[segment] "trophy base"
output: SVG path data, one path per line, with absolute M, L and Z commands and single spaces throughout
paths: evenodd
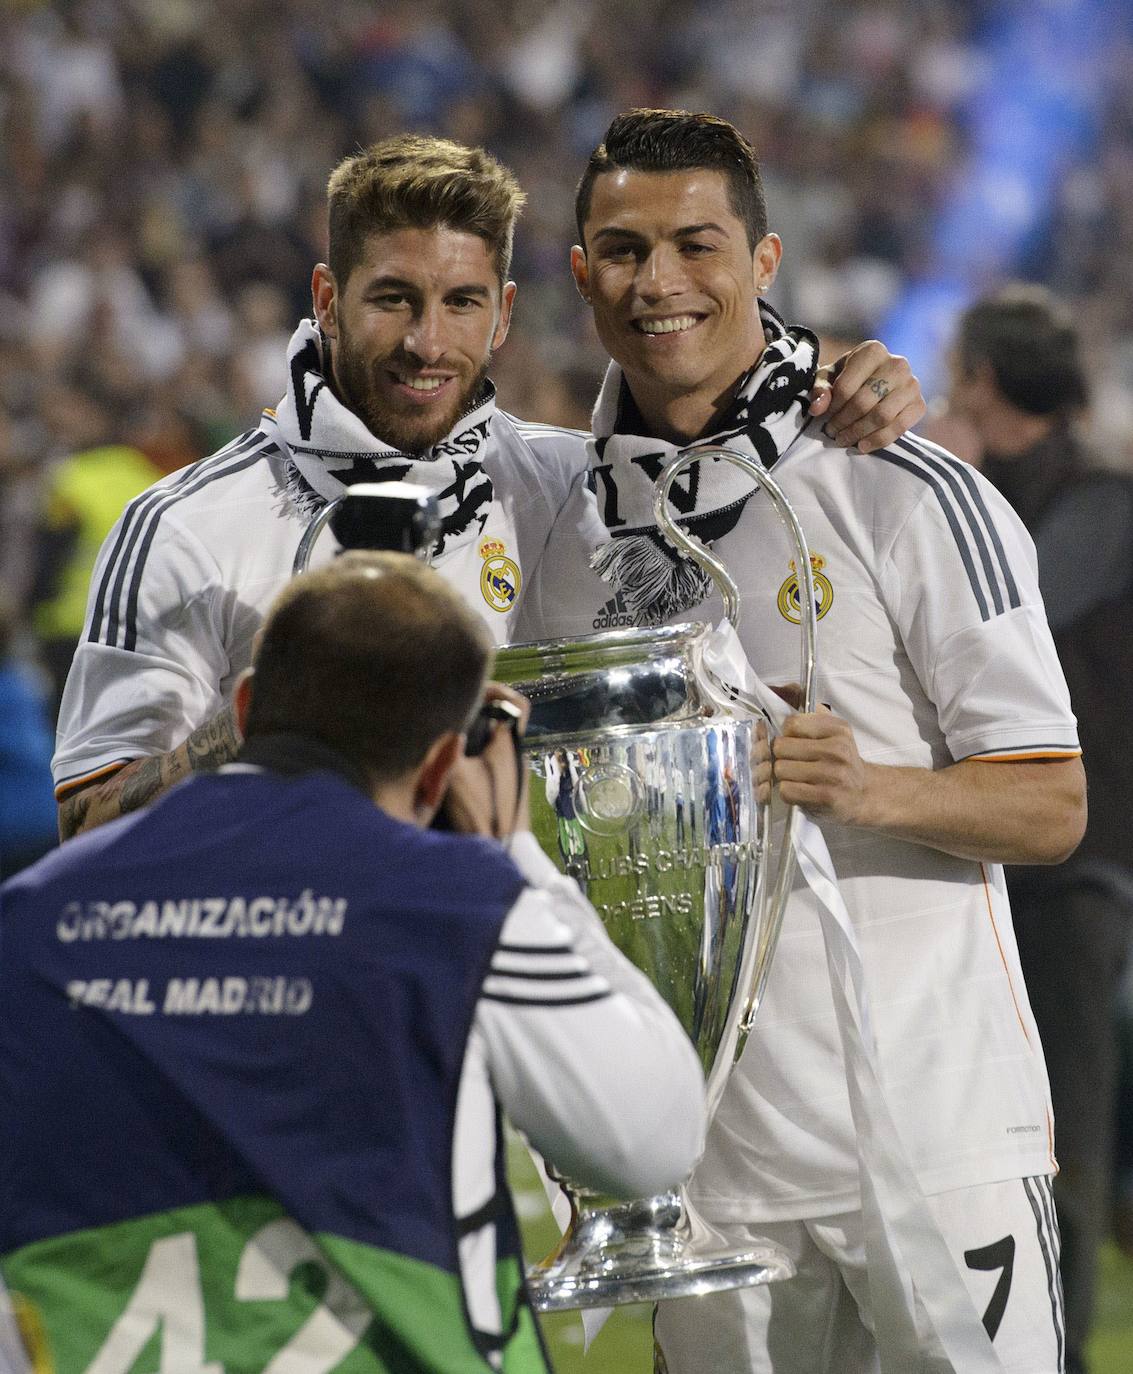
M 551 1257 L 528 1272 L 527 1287 L 533 1309 L 540 1312 L 607 1307 L 697 1296 L 791 1278 L 795 1269 L 789 1258 L 769 1242 L 755 1242 L 740 1249 L 730 1245 L 674 1193 L 583 1214 Z

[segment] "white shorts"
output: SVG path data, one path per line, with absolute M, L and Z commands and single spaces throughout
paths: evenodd
M 855 1212 L 825 1218 L 715 1228 L 739 1241 L 766 1237 L 787 1251 L 798 1268 L 795 1279 L 716 1295 L 660 1303 L 655 1316 L 659 1371 L 669 1374 L 876 1374 L 880 1367 L 874 1338 L 860 1214 Z M 1049 1177 L 1002 1182 L 952 1191 L 926 1199 L 966 1283 L 1007 1374 L 1062 1374 L 1064 1367 L 1064 1317 L 1058 1265 L 1059 1245 Z M 915 1374 L 951 1374 L 952 1368 L 925 1322 L 919 1321 L 922 1359 Z

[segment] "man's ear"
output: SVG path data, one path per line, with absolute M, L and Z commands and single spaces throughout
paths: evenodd
M 337 338 L 337 286 L 333 273 L 325 263 L 317 263 L 313 270 L 311 287 L 313 308 L 317 321 L 324 334 L 329 338 Z
M 240 674 L 235 685 L 233 696 L 234 713 L 239 734 L 243 738 L 246 732 L 246 724 L 253 694 L 253 687 L 254 669 L 250 666 Z
M 570 260 L 571 269 L 578 292 L 587 305 L 591 304 L 588 268 L 584 247 L 575 244 L 571 249 Z
M 464 744 L 464 735 L 450 730 L 438 737 L 430 747 L 418 771 L 413 800 L 414 813 L 428 824 L 444 796 L 453 770 L 463 756 Z
M 493 337 L 491 346 L 493 351 L 501 346 L 506 339 L 509 329 L 513 305 L 517 288 L 515 282 L 505 282 L 502 292 L 500 314 Z
M 756 246 L 753 255 L 753 273 L 755 289 L 758 294 L 766 292 L 774 282 L 782 258 L 782 242 L 777 234 L 767 233 Z

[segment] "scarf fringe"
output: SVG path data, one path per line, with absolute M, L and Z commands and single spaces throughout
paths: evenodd
M 326 499 L 313 489 L 303 476 L 290 457 L 287 457 L 283 465 L 284 473 L 282 491 L 285 498 L 301 516 L 310 520 L 327 504 Z
M 690 559 L 667 552 L 651 534 L 620 537 L 596 549 L 590 560 L 592 569 L 605 581 L 622 591 L 627 609 L 641 624 L 657 625 L 704 600 L 712 588 L 711 578 Z

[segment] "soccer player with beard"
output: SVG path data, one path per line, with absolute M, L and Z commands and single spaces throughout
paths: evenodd
M 313 269 L 314 319 L 301 321 L 288 347 L 288 394 L 258 425 L 213 456 L 160 482 L 129 505 L 104 546 L 92 576 L 86 625 L 63 697 L 54 772 L 63 838 L 141 806 L 190 772 L 219 767 L 239 746 L 230 700 L 233 683 L 248 664 L 264 612 L 291 572 L 296 547 L 314 512 L 354 482 L 409 479 L 436 494 L 444 523 L 431 562 L 483 616 L 498 643 L 508 640 L 526 582 L 540 563 L 553 524 L 587 527 L 596 517 L 586 482 L 585 435 L 551 426 L 523 423 L 497 409 L 487 371 L 492 353 L 506 338 L 516 289 L 508 277 L 515 221 L 524 198 L 512 175 L 481 150 L 412 134 L 387 140 L 341 162 L 328 181 L 329 262 Z M 814 404 L 841 431 L 892 436 L 924 413 L 918 390 L 905 362 L 872 342 L 852 351 L 828 398 Z M 886 375 L 893 394 L 881 399 L 865 383 Z M 331 557 L 326 540 L 315 561 Z

